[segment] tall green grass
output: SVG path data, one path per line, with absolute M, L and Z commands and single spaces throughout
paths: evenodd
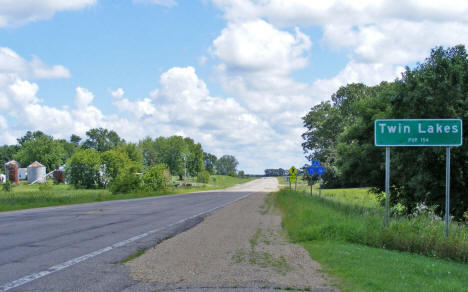
M 384 226 L 384 216 L 382 207 L 373 207 L 373 203 L 365 204 L 359 204 L 356 198 L 350 200 L 351 203 L 346 203 L 347 199 L 337 195 L 333 198 L 310 196 L 306 193 L 291 191 L 287 189 L 283 189 L 274 194 L 276 204 L 283 213 L 283 224 L 292 240 L 296 242 L 303 242 L 315 240 L 335 240 L 361 244 L 381 248 L 410 252 L 435 257 L 446 258 L 464 263 L 468 263 L 468 231 L 465 225 L 454 223 L 450 224 L 450 236 L 447 240 L 444 235 L 444 222 L 424 213 L 413 218 L 401 217 L 392 219 L 388 227 Z
M 466 264 L 404 252 L 394 251 L 357 244 L 339 241 L 314 241 L 310 242 L 302 242 L 301 245 L 310 253 L 311 257 L 322 265 L 322 271 L 340 280 L 336 284 L 341 291 L 371 292 L 382 291 L 412 291 L 431 292 L 466 291 L 468 286 L 468 269 Z

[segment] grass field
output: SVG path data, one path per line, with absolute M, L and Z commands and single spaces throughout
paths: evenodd
M 314 196 L 310 196 L 310 187 L 300 183 L 297 192 L 289 191 L 289 187 L 281 177 L 279 180 L 286 188 L 272 195 L 274 203 L 282 213 L 283 225 L 291 240 L 304 246 L 315 260 L 319 261 L 323 266 L 325 271 L 338 279 L 338 286 L 345 291 L 465 291 L 468 284 L 468 231 L 466 225 L 452 223 L 450 239 L 445 240 L 443 222 L 425 214 L 412 218 L 403 217 L 393 218 L 388 228 L 384 227 L 383 209 L 367 189 L 322 190 L 322 197 L 318 198 L 318 192 L 315 185 L 313 190 Z
M 81 189 L 76 189 L 72 186 L 63 184 L 57 185 L 50 184 L 44 185 L 34 184 L 36 185 L 29 185 L 23 184 L 13 187 L 11 192 L 0 191 L 0 211 L 7 211 L 41 207 L 62 205 L 86 203 L 113 200 L 128 199 L 184 193 L 227 188 L 234 185 L 247 182 L 254 178 L 241 178 L 217 175 L 211 177 L 209 184 L 193 183 L 192 187 L 182 187 L 176 188 L 172 187 L 167 190 L 159 192 L 122 194 L 112 194 L 109 190 L 103 189 L 95 189 L 91 190 Z

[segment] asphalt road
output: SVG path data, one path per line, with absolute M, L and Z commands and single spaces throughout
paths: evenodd
M 130 278 L 127 268 L 119 262 L 141 249 L 147 249 L 165 239 L 192 227 L 202 221 L 204 216 L 230 203 L 244 198 L 257 191 L 261 191 L 267 184 L 267 179 L 261 179 L 225 190 L 129 200 L 105 202 L 55 207 L 0 213 L 0 291 L 154 291 L 151 285 L 134 281 Z

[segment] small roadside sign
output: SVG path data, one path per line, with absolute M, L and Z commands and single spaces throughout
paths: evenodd
M 324 167 L 320 167 L 322 166 L 316 168 L 318 169 L 316 170 L 318 175 L 320 175 L 324 174 L 325 170 Z
M 293 166 L 289 169 L 289 172 L 290 174 L 295 176 L 297 174 L 298 170 Z
M 325 170 L 325 168 L 321 166 L 320 167 L 320 162 L 321 161 L 316 160 L 312 161 L 312 165 L 307 168 L 307 171 L 309 175 L 313 175 L 316 174 L 320 176 L 324 174 Z M 312 190 L 313 186 L 311 182 L 310 187 L 310 193 L 312 197 Z M 321 189 L 321 183 L 319 186 L 319 195 L 320 197 Z
M 310 175 L 314 175 L 315 173 L 319 175 L 320 175 L 324 174 L 325 170 L 324 167 L 320 166 L 320 162 L 318 161 L 313 161 L 312 166 L 309 166 L 307 169 L 308 174 Z
M 291 187 L 291 183 L 295 183 L 295 190 L 297 186 L 297 176 L 296 176 L 298 172 L 298 169 L 293 166 L 288 170 L 290 174 L 290 189 Z

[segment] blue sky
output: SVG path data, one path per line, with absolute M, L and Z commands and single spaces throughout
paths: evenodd
M 41 130 L 58 138 L 69 138 L 71 134 L 85 135 L 86 130 L 93 127 L 104 127 L 113 129 L 126 139 L 135 142 L 146 136 L 182 135 L 191 137 L 202 144 L 204 149 L 217 155 L 231 154 L 239 158 L 240 168 L 250 173 L 262 173 L 265 168 L 300 166 L 306 163 L 301 149 L 302 117 L 314 104 L 326 99 L 341 86 L 355 81 L 371 85 L 398 78 L 404 66 L 423 61 L 433 47 L 438 45 L 449 46 L 465 42 L 468 35 L 467 5 L 456 1 L 403 1 L 384 1 L 228 0 L 133 0 L 111 1 L 107 0 L 5 1 L 0 0 L 0 144 L 10 144 L 29 130 Z

